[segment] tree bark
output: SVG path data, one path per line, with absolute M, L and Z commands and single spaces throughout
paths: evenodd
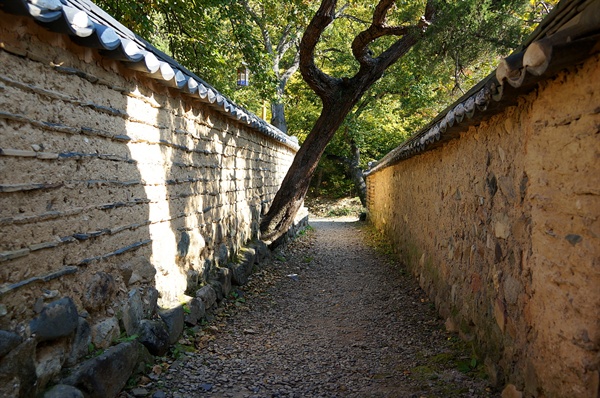
M 363 171 L 359 166 L 360 160 L 360 150 L 353 139 L 350 143 L 351 146 L 352 156 L 350 160 L 349 167 L 352 180 L 356 189 L 360 200 L 363 207 L 366 207 L 366 193 L 367 189 Z
M 272 115 L 271 120 L 271 124 L 275 127 L 282 131 L 282 132 L 287 133 L 288 129 L 287 124 L 285 117 L 285 113 L 284 104 L 279 101 L 275 101 L 271 103 L 271 113 Z
M 330 104 L 324 105 L 321 114 L 294 159 L 272 203 L 270 208 L 261 221 L 261 239 L 267 242 L 272 242 L 284 234 L 292 224 L 297 213 L 303 202 L 309 187 L 310 182 L 316 170 L 319 161 L 327 144 L 331 139 L 356 101 L 343 103 L 337 106 L 333 100 Z
M 328 75 L 315 65 L 314 52 L 324 30 L 335 18 L 336 0 L 322 0 L 321 6 L 306 29 L 300 45 L 300 69 L 304 79 L 312 90 L 321 98 L 323 106 L 320 115 L 294 159 L 268 211 L 261 220 L 261 238 L 267 242 L 272 242 L 287 232 L 304 200 L 312 178 L 325 148 L 348 114 L 357 103 L 366 90 L 382 76 L 385 70 L 407 52 L 421 37 L 420 32 L 428 25 L 427 17 L 432 15 L 432 8 L 427 4 L 425 18 L 417 25 L 406 27 L 387 27 L 386 22 L 386 14 L 396 1 L 390 0 L 380 0 L 375 10 L 372 25 L 356 37 L 352 44 L 352 51 L 361 67 L 353 78 L 335 78 Z M 402 36 L 377 58 L 373 58 L 367 46 L 379 37 L 398 34 Z

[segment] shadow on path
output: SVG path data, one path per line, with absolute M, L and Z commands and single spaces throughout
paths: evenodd
M 249 284 L 238 290 L 244 297 L 235 304 L 229 303 L 209 327 L 191 338 L 201 349 L 178 360 L 164 373 L 156 387 L 170 397 L 461 397 L 489 397 L 493 395 L 477 371 L 469 368 L 472 363 L 471 353 L 464 351 L 466 345 L 443 330 L 443 322 L 436 317 L 434 310 L 414 280 L 404 272 L 401 266 L 366 244 L 367 227 L 354 219 L 319 219 L 310 222 L 314 229 L 274 255 L 274 259 L 255 274 Z

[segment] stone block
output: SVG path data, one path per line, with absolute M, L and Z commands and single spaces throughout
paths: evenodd
M 0 330 L 0 359 L 21 343 L 22 339 L 20 336 L 10 331 Z
M 66 348 L 64 342 L 57 342 L 59 343 L 38 346 L 36 352 L 36 365 L 37 387 L 40 388 L 44 388 L 49 381 L 60 373 L 61 369 L 66 358 Z
M 206 310 L 205 306 L 203 301 L 197 298 L 191 298 L 187 303 L 188 311 L 185 315 L 184 319 L 186 324 L 194 326 L 205 316 Z
M 35 336 L 38 341 L 43 341 L 50 340 L 69 335 L 76 329 L 78 322 L 78 318 L 77 309 L 72 299 L 68 297 L 64 297 L 45 306 L 39 316 L 30 322 L 30 330 Z
M 165 324 L 169 335 L 169 343 L 172 344 L 176 343 L 183 331 L 184 323 L 184 312 L 183 307 L 180 305 L 170 309 L 160 309 L 158 313 L 160 317 Z
M 121 266 L 121 270 L 128 286 L 138 283 L 153 283 L 157 270 L 146 257 L 139 256 Z
M 229 263 L 227 266 L 230 271 L 231 275 L 232 284 L 239 286 L 245 285 L 248 281 L 249 274 L 248 271 L 248 264 L 244 263 Z
M 83 393 L 78 389 L 72 386 L 61 384 L 54 386 L 50 389 L 44 393 L 43 398 L 84 398 Z
M 261 263 L 267 260 L 271 257 L 271 252 L 268 247 L 266 243 L 261 240 L 257 240 L 253 242 L 252 241 L 252 246 L 254 249 L 256 253 L 256 263 Z
M 206 309 L 209 310 L 212 306 L 216 304 L 217 297 L 213 287 L 209 285 L 205 285 L 196 292 L 196 297 L 201 300 L 204 304 Z
M 105 319 L 98 322 L 92 326 L 92 342 L 96 348 L 106 348 L 110 346 L 112 342 L 119 338 L 120 334 L 120 330 L 118 321 L 115 317 L 111 317 Z
M 85 318 L 79 317 L 78 321 L 78 325 L 75 334 L 74 338 L 71 345 L 71 349 L 66 361 L 67 366 L 73 366 L 88 353 L 88 349 L 89 345 L 92 341 L 92 335 L 91 328 L 89 324 Z
M 140 322 L 139 333 L 139 342 L 145 346 L 152 355 L 159 356 L 164 356 L 168 350 L 169 346 L 169 333 L 167 330 L 164 322 L 156 320 L 143 320 Z
M 5 397 L 32 397 L 36 395 L 36 382 L 37 380 L 35 362 L 34 364 L 35 352 L 37 343 L 32 337 L 20 344 L 12 350 L 0 360 L 0 396 Z
M 146 288 L 143 301 L 143 310 L 145 318 L 151 318 L 155 313 L 158 307 L 158 301 L 159 293 L 157 289 L 151 286 L 147 287 Z
M 208 284 L 213 287 L 213 289 L 215 292 L 216 296 L 216 300 L 217 302 L 221 302 L 224 298 L 222 286 L 221 286 L 220 282 L 215 279 L 210 279 L 212 280 L 209 280 Z
M 129 293 L 128 300 L 124 307 L 122 321 L 124 329 L 129 337 L 137 333 L 139 326 L 139 324 L 143 316 L 144 309 L 140 293 L 138 289 L 132 289 Z
M 227 268 L 221 268 L 217 270 L 216 280 L 220 285 L 224 297 L 228 296 L 231 290 L 232 286 L 232 279 L 230 270 Z
M 98 272 L 89 279 L 85 286 L 84 293 L 82 299 L 83 304 L 86 310 L 90 312 L 94 312 L 106 307 L 107 305 L 111 303 L 117 290 L 115 281 L 112 275 L 104 272 Z
M 215 260 L 218 266 L 219 265 L 227 264 L 229 257 L 229 251 L 227 245 L 223 243 L 221 243 L 218 247 L 215 253 Z
M 115 397 L 122 389 L 136 368 L 138 363 L 140 348 L 138 347 L 140 343 L 136 341 L 132 341 L 119 344 L 108 349 L 103 353 L 84 362 L 79 366 L 67 377 L 61 381 L 61 384 L 71 385 L 83 392 L 85 398 L 98 398 Z
M 508 304 L 516 304 L 520 293 L 523 291 L 523 287 L 521 283 L 516 279 L 510 275 L 506 277 L 503 286 L 504 296 Z
M 239 254 L 241 258 L 241 261 L 250 265 L 254 265 L 255 264 L 256 256 L 256 251 L 253 247 L 249 246 L 251 247 L 245 247 L 241 249 L 240 248 Z

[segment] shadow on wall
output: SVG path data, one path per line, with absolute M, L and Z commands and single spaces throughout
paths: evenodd
M 96 67 L 99 56 L 76 46 L 65 37 L 49 34 L 30 20 L 10 17 L 0 13 L 3 48 L 0 52 L 0 128 L 2 139 L 0 158 L 0 331 L 3 343 L 0 358 L 0 396 L 34 396 L 47 384 L 56 381 L 62 368 L 71 367 L 83 361 L 90 351 L 106 349 L 121 337 L 135 333 L 141 321 L 155 313 L 158 293 L 154 286 L 155 271 L 148 259 L 151 255 L 153 209 L 145 188 L 145 175 L 140 174 L 137 154 L 128 149 L 128 99 L 119 88 L 128 85 L 114 70 L 119 70 L 117 64 L 110 65 L 112 72 Z

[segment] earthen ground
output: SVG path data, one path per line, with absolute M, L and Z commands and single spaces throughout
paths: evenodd
M 349 218 L 311 220 L 312 230 L 302 235 L 287 247 L 275 253 L 273 260 L 256 272 L 248 285 L 239 288 L 217 312 L 215 319 L 201 329 L 191 330 L 180 342 L 178 356 L 158 363 L 151 373 L 139 380 L 138 387 L 155 397 L 453 397 L 491 397 L 499 395 L 492 391 L 471 348 L 454 334 L 446 332 L 444 324 L 414 278 L 380 248 L 366 244 L 377 240 L 367 225 Z M 134 389 L 123 393 L 133 395 Z

